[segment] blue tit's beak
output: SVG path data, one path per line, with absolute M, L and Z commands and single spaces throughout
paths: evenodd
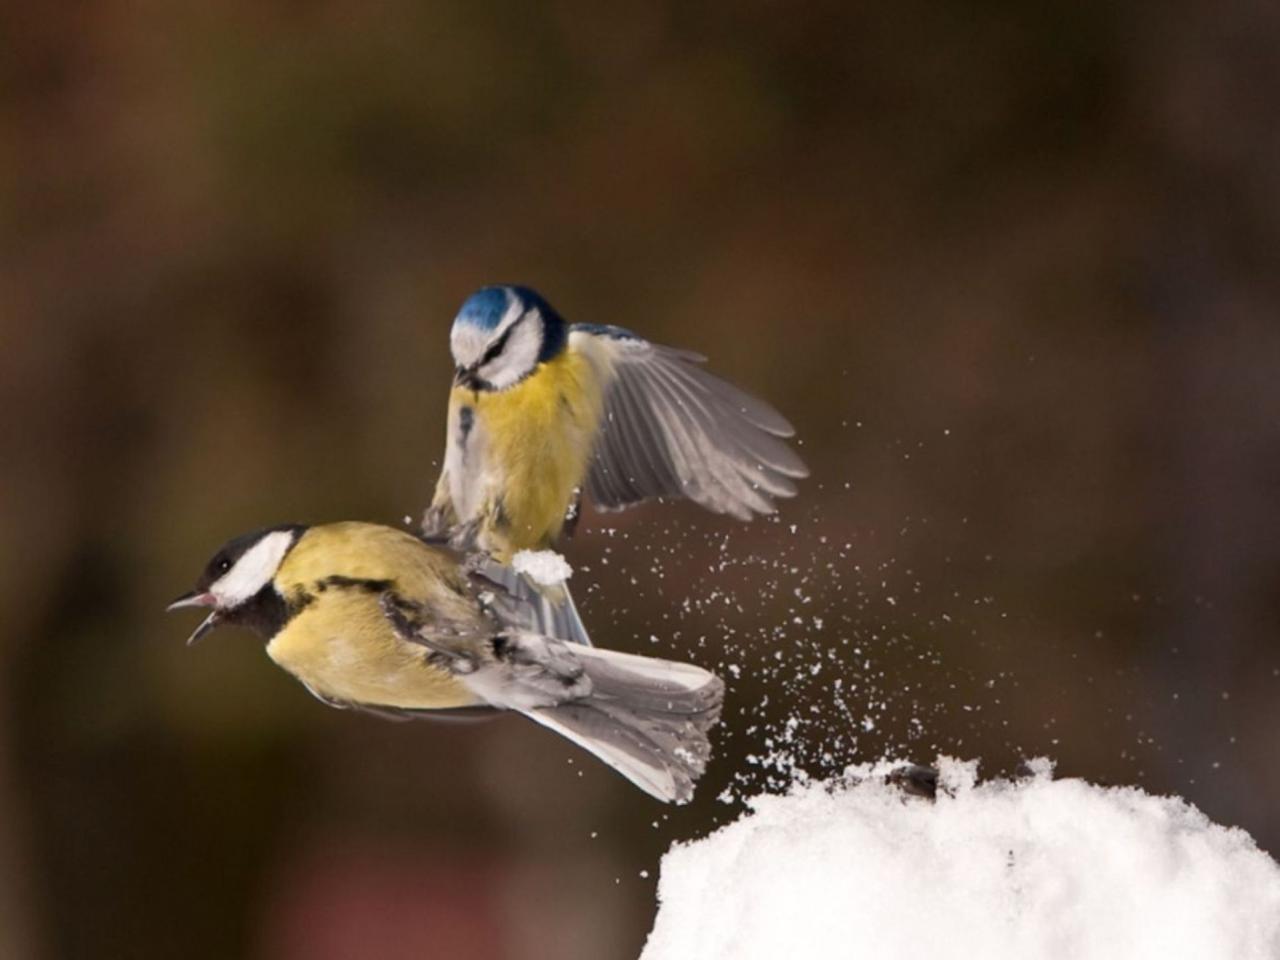
M 216 607 L 217 600 L 211 593 L 194 590 L 181 596 L 166 607 L 166 612 L 192 607 L 215 607 L 199 625 L 186 641 L 187 646 L 194 644 L 217 626 L 220 621 L 220 612 Z
M 478 365 L 473 365 L 469 367 L 455 366 L 454 383 L 455 386 L 464 386 L 472 390 L 478 390 L 480 385 L 480 380 L 477 374 Z

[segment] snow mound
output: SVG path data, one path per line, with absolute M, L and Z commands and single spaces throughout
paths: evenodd
M 1242 830 L 1218 826 L 1180 798 L 1151 796 L 1136 788 L 1103 788 L 1077 779 L 1051 780 L 1049 763 L 1041 761 L 1030 779 L 976 784 L 976 764 L 943 760 L 937 802 L 908 796 L 883 781 L 886 766 L 851 769 L 845 781 L 798 786 L 788 796 L 762 796 L 749 801 L 750 813 L 705 839 L 673 847 L 661 861 L 660 909 L 641 960 L 714 960 L 949 957 L 1168 960 L 1172 958 L 1270 960 L 1280 957 L 1280 867 Z
M 538 551 L 520 550 L 513 556 L 511 566 L 517 573 L 524 574 L 540 585 L 547 586 L 562 584 L 572 576 L 573 568 L 560 554 L 549 550 Z

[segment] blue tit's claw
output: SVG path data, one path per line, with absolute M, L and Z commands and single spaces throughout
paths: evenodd
M 449 536 L 449 545 L 460 553 L 471 554 L 478 550 L 478 543 L 481 526 L 480 520 L 476 518 L 460 524 L 454 527 Z
M 421 523 L 421 535 L 423 539 L 433 543 L 449 543 L 451 536 L 451 526 L 449 522 L 449 512 L 447 508 L 439 506 L 432 506 L 425 511 Z

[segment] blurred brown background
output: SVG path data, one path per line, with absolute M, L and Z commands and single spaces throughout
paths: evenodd
M 587 958 L 635 956 L 651 921 L 658 854 L 736 814 L 716 794 L 752 792 L 780 778 L 749 760 L 782 750 L 815 774 L 883 754 L 978 756 L 993 775 L 1038 752 L 1058 758 L 1060 773 L 1178 793 L 1280 849 L 1280 648 L 1280 115 L 1280 7 L 1241 0 L 1160 3 L 521 4 L 336 2 L 9 4 L 0 36 L 0 605 L 0 957 Z M 814 474 L 777 522 L 743 526 L 678 506 L 592 516 L 567 550 L 586 619 L 600 643 L 716 663 L 734 680 L 719 755 L 692 807 L 665 811 L 570 747 L 514 718 L 474 726 L 396 725 L 326 709 L 266 660 L 255 638 L 228 632 L 187 651 L 188 619 L 160 614 L 223 539 L 273 521 L 415 517 L 427 498 L 442 441 L 449 321 L 468 291 L 494 280 L 535 285 L 571 320 L 618 323 L 712 356 L 714 370 L 771 399 L 794 420 Z

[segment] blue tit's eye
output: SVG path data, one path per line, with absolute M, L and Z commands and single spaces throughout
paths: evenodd
M 501 353 L 515 327 L 519 325 L 520 321 L 518 320 L 507 328 L 499 338 L 488 347 L 478 363 L 476 367 L 482 367 Z

